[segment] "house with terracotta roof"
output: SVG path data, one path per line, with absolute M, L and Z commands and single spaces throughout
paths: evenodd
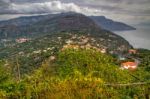
M 133 62 L 123 62 L 121 65 L 121 69 L 128 69 L 135 70 L 137 68 L 138 64 L 139 63 Z

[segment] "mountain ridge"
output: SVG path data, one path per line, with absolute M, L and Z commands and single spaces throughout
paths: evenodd
M 28 38 L 32 40 L 37 39 L 35 38 L 40 38 L 43 40 L 46 35 L 56 36 L 58 32 L 59 34 L 64 33 L 68 33 L 72 34 L 76 33 L 78 34 L 82 34 L 86 36 L 91 35 L 89 36 L 94 36 L 95 39 L 96 37 L 96 41 L 98 41 L 100 45 L 101 45 L 110 50 L 115 51 L 123 51 L 132 48 L 128 41 L 117 35 L 112 32 L 103 29 L 98 25 L 90 18 L 82 14 L 74 13 L 63 13 L 65 14 L 58 15 L 54 15 L 54 17 L 50 17 L 46 16 L 47 18 L 41 20 L 35 23 L 32 23 L 29 25 L 18 26 L 14 25 L 9 25 L 5 28 L 0 27 L 1 38 L 1 42 L 2 42 L 1 47 L 3 43 L 2 41 L 6 41 L 9 39 L 8 45 L 8 47 L 12 48 L 12 45 L 16 44 L 17 39 L 22 38 Z M 67 36 L 67 34 L 63 34 L 63 37 Z M 13 42 L 14 42 L 14 44 L 10 44 Z M 5 43 L 4 45 L 6 45 Z M 32 47 L 31 45 L 30 47 Z M 51 40 L 50 41 L 51 43 Z
M 19 26 L 23 26 L 30 25 L 30 23 L 35 23 L 41 20 L 50 18 L 58 16 L 61 16 L 69 14 L 78 14 L 73 12 L 68 12 L 68 13 L 52 14 L 42 15 L 28 16 L 24 16 L 17 18 L 7 20 L 3 21 L 0 21 L 0 27 L 4 27 L 3 26 L 11 24 L 12 25 Z M 130 30 L 134 30 L 137 29 L 133 27 L 121 22 L 114 21 L 105 17 L 106 16 L 86 16 L 88 17 L 95 21 L 96 23 L 104 29 L 112 31 L 119 31 Z
M 88 16 L 95 21 L 99 26 L 104 27 L 102 28 L 107 30 L 114 31 L 121 31 L 132 30 L 136 30 L 136 28 L 132 26 L 126 24 L 122 22 L 115 21 L 111 19 L 109 19 L 104 16 Z

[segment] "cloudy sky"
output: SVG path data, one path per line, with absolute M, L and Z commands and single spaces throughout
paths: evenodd
M 88 15 L 103 15 L 109 18 L 119 21 L 125 22 L 129 24 L 149 23 L 150 23 L 150 0 L 0 0 L 0 20 L 7 19 L 11 17 L 15 17 L 19 15 L 41 14 L 48 13 L 57 13 L 62 12 L 73 11 L 81 13 Z

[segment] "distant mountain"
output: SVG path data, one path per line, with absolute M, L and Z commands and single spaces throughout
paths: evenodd
M 114 21 L 110 19 L 108 19 L 104 16 L 88 16 L 92 19 L 100 26 L 104 29 L 112 31 L 120 31 L 131 30 L 135 30 L 137 29 L 133 27 L 121 22 Z
M 2 32 L 6 32 L 7 29 L 8 34 L 10 29 L 15 31 L 17 34 L 19 31 L 17 32 L 15 29 L 19 30 L 21 26 L 22 27 L 26 27 L 33 24 L 37 23 L 37 22 L 49 19 L 50 20 L 58 18 L 68 14 L 72 13 L 74 12 L 71 12 L 67 13 L 55 14 L 41 15 L 37 16 L 21 17 L 17 18 L 4 21 L 0 21 L 0 30 L 1 34 Z M 112 31 L 118 31 L 131 30 L 135 30 L 135 28 L 131 26 L 127 25 L 123 23 L 114 21 L 110 19 L 108 19 L 103 16 L 87 16 L 89 17 L 93 20 L 103 29 L 109 30 Z M 2 33 L 5 34 L 2 36 L 7 36 L 7 33 Z M 13 32 L 12 30 L 11 32 Z
M 50 15 L 42 16 L 24 17 L 23 17 L 6 21 L 2 21 L 4 22 L 0 23 L 0 36 L 1 40 L 6 39 L 11 39 L 16 40 L 14 39 L 24 37 L 29 38 L 33 39 L 32 40 L 36 38 L 41 38 L 41 40 L 43 36 L 50 35 L 52 36 L 56 34 L 57 33 L 63 33 L 61 32 L 70 33 L 76 33 L 80 34 L 91 35 L 100 40 L 102 42 L 99 42 L 101 46 L 102 46 L 109 49 L 110 50 L 120 50 L 122 51 L 131 48 L 131 46 L 126 40 L 119 36 L 109 31 L 103 29 L 99 26 L 90 18 L 82 14 L 76 13 L 63 13 L 61 14 Z M 7 45 L 11 45 L 13 44 L 9 44 Z
M 95 22 L 91 19 L 81 14 L 73 13 L 61 13 L 63 14 L 45 15 L 40 16 L 22 17 L 18 18 L 0 22 L 0 37 L 1 39 L 6 38 L 15 38 L 25 36 L 34 37 L 42 34 L 42 35 L 46 33 L 51 33 L 63 31 L 75 31 L 82 30 L 82 31 L 86 30 L 86 33 L 89 29 L 90 31 L 99 30 L 100 27 L 95 24 Z

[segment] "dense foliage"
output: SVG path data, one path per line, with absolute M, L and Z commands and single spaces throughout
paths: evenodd
M 139 58 L 141 61 L 141 63 L 140 67 L 145 69 L 145 70 L 150 72 L 150 51 L 145 49 L 139 49 L 138 52 L 140 52 L 136 55 L 135 56 Z
M 114 60 L 112 57 L 98 52 L 94 50 L 78 50 L 68 49 L 63 51 L 58 52 L 55 60 L 46 60 L 42 63 L 41 67 L 35 70 L 32 75 L 27 75 L 21 79 L 16 78 L 13 74 L 7 74 L 7 72 L 4 72 L 6 67 L 5 68 L 4 64 L 2 60 L 0 70 L 1 70 L 0 77 L 4 79 L 0 85 L 0 98 L 5 99 L 56 99 L 60 98 L 69 99 L 106 99 L 138 99 L 136 98 L 143 99 L 149 97 L 149 87 L 150 89 L 149 80 L 150 74 L 146 71 L 138 69 L 137 71 L 131 72 L 127 70 L 123 70 L 119 69 L 119 66 L 115 65 Z M 144 84 L 140 84 L 140 82 L 144 82 Z M 12 69 L 6 69 L 11 70 Z

